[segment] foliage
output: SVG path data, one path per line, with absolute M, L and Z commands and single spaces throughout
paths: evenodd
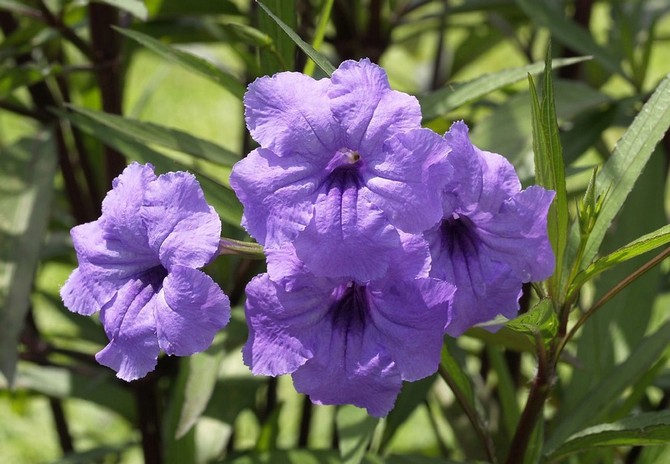
M 669 311 L 667 161 L 670 155 L 670 74 L 666 76 L 670 9 L 664 1 L 398 0 L 220 0 L 0 0 L 0 417 L 0 462 L 345 462 L 350 463 L 525 462 L 659 462 L 670 453 Z M 556 258 L 556 271 L 547 281 L 524 285 L 519 318 L 493 321 L 494 328 L 475 327 L 456 340 L 446 336 L 438 375 L 405 385 L 393 411 L 381 421 L 354 407 L 314 405 L 293 390 L 290 378 L 254 377 L 242 363 L 240 349 L 248 334 L 243 312 L 245 284 L 263 269 L 258 246 L 250 243 L 240 224 L 242 208 L 229 183 L 231 167 L 254 147 L 245 128 L 241 101 L 247 85 L 262 75 L 285 71 L 304 72 L 317 78 L 330 76 L 340 61 L 365 57 L 386 67 L 393 87 L 418 96 L 425 126 L 443 134 L 453 121 L 465 119 L 479 148 L 505 154 L 528 184 L 537 183 L 557 192 L 549 217 L 549 232 Z M 76 263 L 68 231 L 75 225 L 95 220 L 112 181 L 130 161 L 153 163 L 159 173 L 183 169 L 194 173 L 222 220 L 231 254 L 206 268 L 231 298 L 233 318 L 207 351 L 187 358 L 161 357 L 155 373 L 132 383 L 121 383 L 92 357 L 106 342 L 100 323 L 67 312 L 58 291 Z

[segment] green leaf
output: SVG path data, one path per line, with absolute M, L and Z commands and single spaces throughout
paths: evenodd
M 154 38 L 136 31 L 114 27 L 119 32 L 158 54 L 162 57 L 169 61 L 180 65 L 189 70 L 199 74 L 213 81 L 229 91 L 233 95 L 241 100 L 242 99 L 246 89 L 233 75 L 223 71 L 213 64 L 199 57 L 194 55 L 162 43 Z
M 349 405 L 344 405 L 339 408 L 336 415 L 336 424 L 339 440 L 340 455 L 343 463 L 348 464 L 357 464 L 361 462 L 367 450 L 379 420 L 368 415 L 366 411 L 357 407 Z
M 644 413 L 626 418 L 615 422 L 597 425 L 583 430 L 573 435 L 562 445 L 557 449 L 547 453 L 548 458 L 554 460 L 565 458 L 571 454 L 599 447 L 626 446 L 641 446 L 670 444 L 670 411 Z
M 535 334 L 540 335 L 542 339 L 548 342 L 555 336 L 558 330 L 558 319 L 553 307 L 552 299 L 543 299 L 529 311 L 514 319 L 506 323 L 506 327 L 516 332 L 528 335 L 533 340 L 535 340 Z
M 36 134 L 32 139 L 22 139 L 13 145 L 6 147 L 0 157 L 0 237 L 0 372 L 6 379 L 9 385 L 13 384 L 17 355 L 17 348 L 26 313 L 30 304 L 29 297 L 49 217 L 56 163 L 55 145 L 51 133 L 46 131 Z
M 10 95 L 13 91 L 21 87 L 30 86 L 45 79 L 49 76 L 57 73 L 61 70 L 59 66 L 52 66 L 42 67 L 34 65 L 26 65 L 22 66 L 0 66 L 0 99 L 3 99 Z
M 312 41 L 312 46 L 315 50 L 319 50 L 323 42 L 331 13 L 334 0 L 324 0 L 319 17 L 318 23 Z M 308 60 L 304 68 L 304 74 L 313 75 L 315 66 L 316 63 L 312 60 Z
M 418 406 L 424 403 L 427 395 L 434 384 L 436 379 L 435 375 L 413 382 L 405 382 L 393 408 L 385 420 L 383 434 L 381 439 L 380 450 L 383 451 L 398 430 L 414 412 Z
M 224 464 L 341 464 L 341 459 L 339 455 L 336 451 L 328 450 L 290 450 L 284 451 L 276 450 L 271 452 L 261 453 L 250 453 L 240 456 L 233 456 L 222 461 Z
M 291 40 L 309 56 L 329 77 L 335 71 L 335 67 L 321 54 L 315 50 L 312 46 L 303 41 L 296 33 L 279 18 L 266 6 L 262 2 L 257 1 L 258 5 L 263 9 L 272 20 L 276 22 L 283 31 L 289 36 Z
M 195 173 L 208 201 L 215 209 L 223 221 L 241 229 L 242 206 L 233 191 L 219 181 L 213 179 L 199 170 L 197 164 L 185 165 L 171 157 L 134 140 L 125 134 L 102 124 L 92 118 L 88 118 L 79 113 L 57 112 L 60 116 L 65 118 L 82 130 L 108 145 L 116 149 L 130 160 L 134 160 L 145 163 L 150 162 L 160 171 L 165 172 L 177 170 L 190 170 Z
M 596 178 L 596 196 L 608 193 L 585 247 L 580 268 L 587 266 L 597 254 L 606 232 L 614 218 L 618 214 L 637 180 L 641 174 L 657 144 L 670 126 L 670 76 L 666 76 L 662 81 L 618 142 L 614 151 Z M 580 239 L 579 225 L 575 223 L 571 228 L 564 266 L 564 271 L 576 257 Z
M 589 32 L 566 17 L 565 13 L 560 3 L 548 2 L 544 0 L 515 0 L 518 6 L 532 19 L 534 23 L 545 27 L 549 29 L 553 38 L 557 40 L 582 54 L 590 55 L 611 72 L 623 74 L 620 64 L 621 59 L 612 53 L 611 49 L 606 48 L 596 43 Z
M 573 284 L 573 288 L 578 289 L 586 282 L 594 277 L 618 264 L 622 263 L 653 250 L 670 242 L 670 225 L 667 225 L 651 233 L 645 235 L 629 243 L 623 247 L 595 261 L 577 276 Z
M 289 30 L 293 31 L 297 26 L 297 21 L 296 0 L 266 0 L 265 7 L 275 15 L 277 20 L 265 14 L 258 14 L 257 19 L 259 29 L 270 37 L 273 44 L 271 48 L 264 47 L 259 50 L 258 63 L 259 61 L 259 70 L 262 75 L 271 75 L 280 71 L 293 71 L 295 67 L 296 44 L 284 31 L 280 25 L 280 23 L 284 24 Z
M 192 155 L 199 158 L 230 167 L 241 159 L 238 155 L 212 142 L 194 136 L 185 132 L 152 123 L 141 121 L 120 116 L 70 105 L 69 108 L 94 121 L 125 135 L 139 143 L 153 144 Z
M 424 120 L 430 120 L 446 114 L 461 106 L 476 100 L 493 91 L 523 80 L 530 74 L 540 73 L 545 67 L 545 62 L 538 62 L 526 66 L 503 70 L 495 73 L 483 75 L 467 82 L 451 84 L 434 92 L 418 97 L 422 110 Z M 558 59 L 553 60 L 553 67 L 558 68 L 581 62 L 590 59 L 590 57 L 578 57 L 574 58 Z
M 21 1 L 7 0 L 0 0 L 0 9 L 3 9 L 19 15 L 23 15 L 35 17 L 40 15 L 40 11 L 25 4 Z
M 551 44 L 547 48 L 544 75 L 544 89 L 541 103 L 538 98 L 537 91 L 532 76 L 528 75 L 531 98 L 531 105 L 533 136 L 533 146 L 535 165 L 535 179 L 538 184 L 556 192 L 554 200 L 549 210 L 547 229 L 556 260 L 555 273 L 550 279 L 550 289 L 555 295 L 560 285 L 564 253 L 567 241 L 568 227 L 568 213 L 567 196 L 565 182 L 565 169 L 561 144 L 558 129 L 553 90 L 551 59 Z
M 646 337 L 638 344 L 625 361 L 613 367 L 606 375 L 602 376 L 598 384 L 593 387 L 569 413 L 564 415 L 563 419 L 555 425 L 553 433 L 546 442 L 545 449 L 550 450 L 556 449 L 564 443 L 574 433 L 589 423 L 599 418 L 605 406 L 610 404 L 614 401 L 631 385 L 635 384 L 668 348 L 667 342 L 670 338 L 670 322 L 666 322 L 654 333 Z
M 513 380 L 507 363 L 504 357 L 503 352 L 499 346 L 487 345 L 486 349 L 491 365 L 497 376 L 497 391 L 500 398 L 501 412 L 501 417 L 504 424 L 507 435 L 507 440 L 511 441 L 516 430 L 520 415 L 520 410 L 517 395 L 516 387 Z
M 146 21 L 148 17 L 148 12 L 146 7 L 143 1 L 139 0 L 95 0 L 96 2 L 103 3 L 110 5 L 121 10 L 127 11 L 137 18 L 143 21 Z

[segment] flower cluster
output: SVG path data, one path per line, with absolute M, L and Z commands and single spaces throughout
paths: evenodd
M 200 186 L 192 175 L 184 172 L 170 173 L 156 177 L 152 166 L 133 163 L 113 182 L 113 188 L 103 201 L 101 217 L 96 221 L 74 227 L 71 232 L 79 264 L 61 290 L 61 298 L 71 311 L 84 315 L 100 312 L 100 318 L 110 343 L 95 356 L 98 362 L 115 370 L 118 377 L 128 381 L 142 377 L 155 368 L 160 349 L 171 355 L 185 356 L 204 350 L 210 345 L 216 332 L 228 323 L 230 315 L 229 299 L 211 278 L 198 269 L 207 264 L 217 255 L 221 230 L 219 216 L 205 200 Z
M 421 114 L 417 99 L 391 89 L 384 71 L 367 60 L 343 62 L 330 79 L 315 80 L 299 73 L 281 73 L 254 81 L 244 99 L 247 126 L 260 147 L 234 166 L 230 181 L 245 209 L 242 225 L 265 248 L 269 273 L 255 277 L 247 288 L 246 316 L 251 333 L 243 357 L 254 373 L 269 375 L 292 374 L 295 387 L 317 403 L 334 404 L 350 403 L 367 408 L 370 414 L 381 417 L 391 410 L 403 380 L 413 381 L 435 373 L 444 334 L 458 335 L 476 323 L 487 321 L 500 314 L 510 317 L 516 314 L 522 283 L 549 277 L 555 264 L 546 231 L 546 217 L 553 193 L 536 186 L 522 191 L 514 169 L 502 156 L 478 150 L 469 140 L 465 123 L 456 123 L 444 137 L 420 126 Z

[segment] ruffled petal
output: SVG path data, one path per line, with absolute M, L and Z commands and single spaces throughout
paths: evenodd
M 299 234 L 294 243 L 297 255 L 314 274 L 329 277 L 345 277 L 364 281 L 382 276 L 387 271 L 390 255 L 394 249 L 401 247 L 398 233 L 394 227 L 390 225 L 384 213 L 374 206 L 360 194 L 357 181 L 352 177 L 334 181 L 320 192 L 314 208 L 314 217 L 304 231 Z
M 129 249 L 124 240 L 115 238 L 112 234 L 108 234 L 100 227 L 100 223 L 97 221 L 76 226 L 71 230 L 71 234 L 80 265 L 71 275 L 60 291 L 65 305 L 72 311 L 84 315 L 90 315 L 100 310 L 112 300 L 119 289 L 130 279 L 134 278 L 159 264 L 158 259 L 147 249 Z
M 307 156 L 315 163 L 327 164 L 334 152 L 342 146 L 342 133 L 331 114 L 326 93 L 329 83 L 329 79 L 315 80 L 301 73 L 283 72 L 270 77 L 261 77 L 250 85 L 244 99 L 246 123 L 252 136 L 263 148 L 270 149 L 280 157 L 298 154 Z
M 295 156 L 290 159 L 280 158 L 269 150 L 259 149 L 251 152 L 248 156 L 234 165 L 230 179 L 231 185 L 244 207 L 243 226 L 260 244 L 270 247 L 294 239 L 297 233 L 305 228 L 311 219 L 315 192 L 325 173 L 305 159 Z
M 491 259 L 504 262 L 511 268 L 520 281 L 524 282 L 544 280 L 553 273 L 555 265 L 555 259 L 547 231 L 547 214 L 555 193 L 538 186 L 532 186 L 504 202 L 498 214 L 477 224 L 477 233 L 479 238 L 484 244 Z M 478 221 L 475 215 L 473 222 Z
M 346 132 L 346 147 L 358 151 L 364 157 L 381 151 L 383 142 L 393 134 L 420 127 L 421 117 L 420 107 L 416 98 L 401 92 L 391 90 L 385 71 L 367 59 L 359 61 L 344 61 L 333 74 L 328 94 L 333 115 Z
M 344 324 L 334 325 L 324 325 L 320 333 L 320 341 L 312 357 L 293 374 L 294 385 L 297 391 L 309 395 L 312 402 L 319 404 L 352 404 L 367 409 L 370 415 L 378 417 L 385 416 L 392 409 L 402 385 L 401 376 L 386 347 L 386 340 L 376 338 L 379 334 L 374 331 L 365 331 L 364 327 Z
M 441 193 L 445 185 L 449 180 L 451 166 L 446 160 L 450 149 L 443 138 L 428 129 L 418 129 L 402 134 L 395 135 L 384 142 L 384 150 L 366 158 L 364 181 L 367 188 L 362 190 L 362 194 L 386 214 L 392 224 L 402 230 L 411 233 L 419 233 L 431 227 L 441 220 L 443 214 Z
M 212 342 L 216 333 L 227 324 L 230 318 L 230 303 L 228 298 L 214 281 L 209 276 L 198 270 L 180 266 L 174 266 L 164 281 L 162 291 L 157 295 L 155 305 L 155 315 L 157 323 L 157 334 L 159 345 L 168 355 L 187 356 L 207 349 Z
M 250 367 L 254 374 L 270 375 L 274 376 L 293 372 L 313 356 L 313 347 L 323 334 L 324 326 L 327 330 L 328 323 L 323 318 L 328 309 L 330 301 L 328 293 L 314 286 L 306 286 L 290 292 L 285 291 L 281 286 L 270 280 L 268 274 L 262 274 L 253 278 L 246 288 L 247 298 L 245 312 L 249 330 L 249 338 L 243 349 L 243 356 L 245 364 Z
M 152 164 L 141 165 L 135 162 L 126 167 L 123 172 L 112 182 L 113 189 L 108 193 L 102 203 L 102 215 L 98 221 L 101 227 L 105 231 L 105 235 L 122 242 L 129 251 L 137 251 L 143 254 L 148 248 L 147 234 L 144 223 L 137 217 L 144 200 L 144 196 L 147 186 L 156 179 Z
M 101 364 L 111 368 L 117 372 L 117 377 L 129 381 L 142 377 L 155 368 L 160 350 L 156 334 L 156 324 L 155 313 L 156 295 L 160 288 L 164 274 L 163 270 L 156 270 L 129 281 L 119 289 L 116 298 L 103 308 L 100 314 L 101 322 L 110 341 L 108 345 L 96 355 L 96 360 Z
M 381 340 L 394 361 L 403 380 L 414 381 L 433 374 L 437 369 L 440 359 L 440 352 L 443 341 L 444 328 L 450 318 L 450 305 L 455 287 L 447 282 L 434 279 L 420 279 L 399 281 L 392 279 L 382 279 L 368 284 L 370 325 L 366 329 L 366 336 L 371 332 L 375 332 L 374 338 Z
M 452 226 L 447 230 L 436 228 L 425 234 L 431 245 L 433 256 L 433 263 L 430 275 L 435 278 L 455 284 L 456 290 L 452 304 L 451 319 L 447 322 L 446 332 L 453 336 L 457 336 L 476 324 L 492 320 L 499 314 L 512 318 L 519 309 L 518 300 L 521 294 L 521 281 L 506 263 L 493 260 L 485 246 L 470 229 L 471 225 L 464 225 L 462 219 L 457 226 Z

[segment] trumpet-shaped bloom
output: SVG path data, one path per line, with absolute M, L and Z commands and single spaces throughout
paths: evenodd
M 320 404 L 352 404 L 366 408 L 372 416 L 384 416 L 391 410 L 404 380 L 413 381 L 433 374 L 438 367 L 445 325 L 449 318 L 449 305 L 454 287 L 443 281 L 425 277 L 408 279 L 392 270 L 402 267 L 403 261 L 392 260 L 391 271 L 383 278 L 366 282 L 313 276 L 306 271 L 296 258 L 289 258 L 290 251 L 283 249 L 283 258 L 295 271 L 288 286 L 284 279 L 278 283 L 265 274 L 255 277 L 247 287 L 246 315 L 250 332 L 249 339 L 243 350 L 244 360 L 254 374 L 275 375 L 291 373 L 297 390 L 308 395 L 313 402 Z M 420 276 L 425 274 L 421 264 L 428 253 L 427 244 L 422 240 L 411 238 L 403 240 L 410 265 Z
M 390 89 L 385 72 L 368 60 L 343 62 L 330 79 L 315 80 L 302 74 L 286 72 L 258 79 L 250 85 L 244 100 L 247 126 L 260 147 L 234 166 L 230 181 L 244 207 L 243 224 L 251 235 L 267 249 L 279 248 L 287 241 L 293 242 L 298 257 L 313 273 L 325 276 L 367 280 L 383 276 L 388 267 L 391 251 L 401 246 L 398 231 L 419 233 L 437 223 L 442 216 L 440 191 L 447 178 L 448 163 L 437 149 L 441 138 L 429 130 L 420 128 L 421 114 L 417 100 L 409 95 Z
M 443 192 L 444 217 L 440 223 L 424 234 L 431 247 L 432 263 L 430 276 L 456 284 L 451 320 L 446 329 L 450 335 L 459 335 L 473 325 L 491 320 L 500 314 L 511 319 L 518 311 L 522 283 L 546 279 L 553 273 L 554 257 L 547 233 L 547 214 L 555 193 L 538 186 L 523 190 L 512 165 L 500 155 L 480 150 L 469 141 L 467 125 L 457 121 L 444 138 L 451 148 L 448 158 L 454 169 L 452 179 Z
M 207 349 L 215 334 L 229 321 L 230 307 L 228 298 L 211 278 L 197 269 L 207 264 L 216 256 L 222 227 L 217 213 L 207 204 L 199 185 L 193 175 L 183 172 L 169 173 L 156 177 L 152 166 L 133 163 L 113 183 L 113 187 L 103 202 L 102 215 L 98 220 L 74 227 L 71 232 L 79 264 L 61 289 L 61 295 L 65 304 L 71 311 L 84 315 L 92 315 L 100 310 L 100 319 L 110 343 L 95 356 L 98 362 L 115 370 L 118 377 L 128 381 L 142 377 L 154 368 L 161 349 L 171 355 L 188 355 Z

